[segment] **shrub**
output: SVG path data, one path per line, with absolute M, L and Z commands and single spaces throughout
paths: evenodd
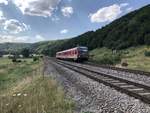
M 39 57 L 33 57 L 33 60 L 34 62 L 39 60 Z
M 122 61 L 121 64 L 121 66 L 126 67 L 128 66 L 128 62 L 126 61 Z
M 17 60 L 14 56 L 14 58 L 12 58 L 12 62 L 17 62 Z
M 23 56 L 23 57 L 28 58 L 30 54 L 30 52 L 28 48 L 26 48 L 22 50 L 21 53 Z
M 98 63 L 106 65 L 113 65 L 121 62 L 121 56 L 119 54 L 111 55 L 113 54 L 108 55 L 110 54 L 105 54 L 104 56 L 98 59 L 97 58 Z
M 150 57 L 150 51 L 145 51 L 144 54 L 146 57 Z

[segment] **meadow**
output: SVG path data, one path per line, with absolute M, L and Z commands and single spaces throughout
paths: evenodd
M 145 51 L 150 51 L 150 46 L 140 46 L 138 47 L 133 47 L 126 49 L 114 52 L 112 52 L 112 50 L 105 48 L 99 48 L 92 51 L 90 53 L 91 58 L 90 59 L 91 61 L 101 64 L 109 64 L 119 67 L 121 67 L 121 63 L 124 62 L 125 62 L 129 65 L 128 66 L 123 68 L 126 68 L 133 69 L 137 70 L 148 71 L 150 72 L 150 56 L 145 56 Z
M 72 113 L 74 104 L 71 100 L 67 99 L 66 98 L 62 88 L 58 86 L 58 85 L 55 80 L 49 77 L 43 77 L 42 73 L 43 69 L 42 70 L 43 66 L 42 60 L 34 62 L 33 59 L 20 59 L 23 61 L 20 63 L 12 63 L 10 59 L 5 58 L 1 58 L 0 61 L 0 113 Z

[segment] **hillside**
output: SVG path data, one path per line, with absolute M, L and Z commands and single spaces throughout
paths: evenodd
M 11 52 L 11 53 L 15 52 L 19 52 L 21 49 L 25 48 L 30 47 L 31 44 L 27 43 L 0 43 L 0 53 L 7 53 Z
M 119 49 L 117 50 L 123 49 L 134 46 L 143 45 L 150 45 L 150 14 L 149 16 L 150 9 L 150 5 L 148 5 L 138 10 L 132 12 L 116 20 L 102 28 L 95 31 L 90 31 L 83 34 L 79 36 L 72 38 L 68 40 L 60 40 L 58 41 L 48 42 L 41 44 L 37 43 L 33 45 L 35 46 L 36 44 L 37 48 L 40 48 L 40 52 L 47 54 L 51 56 L 55 55 L 56 52 L 61 50 L 66 49 L 73 47 L 77 45 L 88 46 L 90 50 L 92 50 L 96 48 L 105 47 L 109 48 L 110 49 Z
M 122 62 L 126 62 L 128 65 L 127 67 L 123 67 L 124 68 L 126 68 L 138 70 L 149 71 L 150 73 L 150 55 L 146 56 L 145 53 L 145 51 L 149 51 L 150 53 L 150 46 L 139 46 L 135 47 L 131 47 L 123 50 L 118 51 L 117 54 L 115 54 L 110 50 L 112 49 L 104 48 L 97 48 L 91 51 L 90 50 L 90 55 L 94 56 L 90 58 L 91 61 L 101 64 L 110 64 L 114 63 L 114 65 L 118 67 L 122 67 L 122 65 L 121 64 Z M 118 54 L 121 58 L 119 62 L 118 60 Z
M 98 48 L 105 47 L 111 49 L 115 49 L 119 50 L 124 49 L 129 47 L 133 47 L 141 45 L 150 45 L 150 14 L 149 16 L 150 9 L 150 5 L 148 5 L 138 10 L 132 12 L 116 20 L 102 28 L 95 31 L 89 31 L 83 34 L 73 38 L 61 40 L 52 41 L 40 42 L 32 44 L 12 44 L 10 43 L 0 44 L 0 51 L 18 51 L 18 49 L 21 49 L 26 47 L 30 47 L 31 51 L 39 53 L 42 53 L 50 56 L 54 56 L 56 52 L 62 50 L 74 47 L 78 45 L 86 46 L 90 48 L 88 49 L 91 50 Z

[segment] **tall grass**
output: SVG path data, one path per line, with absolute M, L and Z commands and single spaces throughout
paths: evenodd
M 113 54 L 113 53 L 110 49 L 104 48 L 99 48 L 94 50 L 90 52 L 90 56 L 91 54 L 92 56 L 91 60 L 97 63 L 104 64 L 113 64 L 113 65 L 121 67 L 121 62 L 126 62 L 128 64 L 127 68 L 132 69 L 147 71 L 150 71 L 150 57 L 147 57 L 150 55 L 148 55 L 150 50 L 150 46 L 141 46 L 137 47 L 133 47 L 123 50 L 117 51 L 117 53 Z M 118 65 L 115 65 L 116 64 Z
M 1 72 L 0 76 L 1 84 L 2 85 L 0 91 L 0 113 L 71 113 L 74 111 L 72 110 L 74 105 L 72 101 L 65 98 L 65 96 L 63 90 L 57 85 L 56 81 L 48 77 L 43 77 L 42 72 L 43 74 L 43 70 L 41 64 L 29 61 L 28 63 L 24 62 L 23 64 L 18 64 L 12 65 L 8 68 L 2 68 L 4 69 L 4 73 L 2 74 Z M 6 76 L 1 76 L 4 74 Z
M 0 112 L 3 113 L 72 113 L 73 103 L 72 101 L 68 100 L 66 100 L 62 89 L 58 87 L 55 81 L 49 78 L 42 79 L 44 78 L 41 77 L 36 77 L 29 83 L 31 84 L 23 84 L 28 86 L 22 87 L 22 90 L 17 90 L 14 92 L 7 95 L 3 96 L 0 97 L 1 107 Z
M 97 49 L 96 49 L 92 51 L 91 51 L 90 55 L 93 56 L 89 59 L 93 62 L 94 62 L 98 63 L 102 65 L 113 65 L 117 64 L 121 62 L 121 57 L 120 53 L 116 53 L 114 54 L 110 49 L 104 48 L 99 49 L 101 48 Z

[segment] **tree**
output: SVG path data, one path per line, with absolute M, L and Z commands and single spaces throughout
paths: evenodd
M 28 58 L 30 54 L 29 50 L 30 49 L 26 48 L 22 50 L 21 53 L 25 58 Z

